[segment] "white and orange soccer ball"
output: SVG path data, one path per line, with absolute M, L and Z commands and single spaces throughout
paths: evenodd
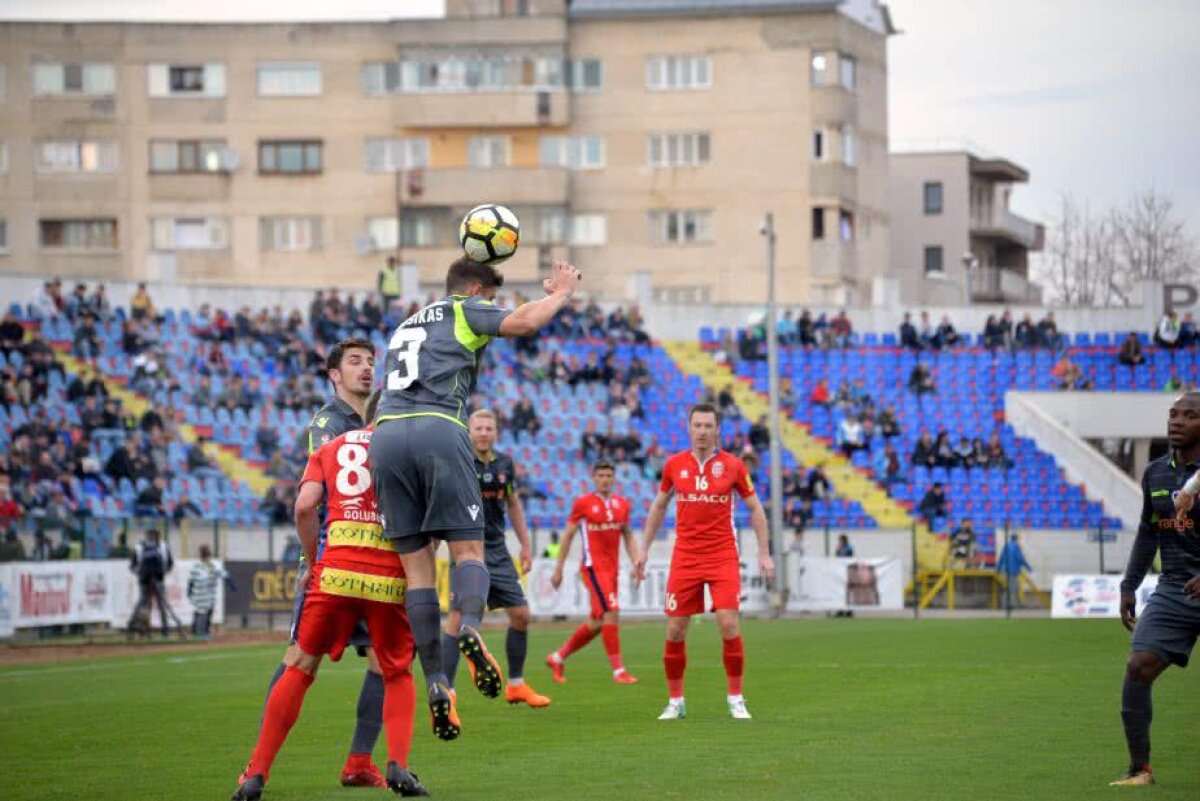
M 465 253 L 471 259 L 481 263 L 495 265 L 509 258 L 516 252 L 519 241 L 519 221 L 515 214 L 505 206 L 493 204 L 484 204 L 471 209 L 464 217 L 460 225 L 459 234 L 460 242 Z

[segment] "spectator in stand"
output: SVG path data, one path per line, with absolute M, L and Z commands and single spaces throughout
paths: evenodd
M 135 501 L 134 508 L 135 515 L 139 517 L 165 517 L 166 513 L 163 505 L 164 497 L 164 492 L 166 485 L 165 480 L 162 476 L 158 476 L 140 492 Z
M 96 322 L 96 317 L 85 304 L 81 310 L 79 319 L 75 326 L 73 340 L 73 354 L 82 359 L 90 361 L 98 357 L 101 353 L 100 335 Z
M 996 350 L 1006 345 L 1004 332 L 1000 320 L 994 315 L 988 315 L 983 332 L 983 343 L 984 347 L 990 350 Z
M 847 535 L 843 533 L 838 535 L 838 539 L 835 552 L 835 556 L 839 558 L 853 558 L 855 554 L 853 547 L 848 539 Z
M 511 426 L 514 432 L 527 434 L 532 437 L 536 437 L 541 427 L 541 423 L 531 402 L 527 397 L 523 397 L 514 407 L 511 414 Z
M 1159 346 L 1172 351 L 1179 345 L 1180 331 L 1181 327 L 1174 311 L 1170 310 L 1166 312 L 1159 322 L 1154 334 L 1154 342 Z
M 1001 469 L 1006 470 L 1012 468 L 1012 462 L 1007 455 L 1004 449 L 999 433 L 993 433 L 986 447 L 986 464 L 989 469 Z
M 976 539 L 972 521 L 964 518 L 953 531 L 950 538 L 950 569 L 966 569 L 972 566 L 974 559 L 974 554 Z
M 21 520 L 24 513 L 23 509 L 12 496 L 12 492 L 9 482 L 0 482 L 0 530 L 8 530 Z
M 585 431 L 580 435 L 580 455 L 583 460 L 590 463 L 601 457 L 605 451 L 607 444 L 606 437 L 598 431 L 595 419 L 588 421 L 585 427 Z
M 849 381 L 843 381 L 840 385 L 834 397 L 833 404 L 835 408 L 842 410 L 848 413 L 852 411 L 855 406 L 855 398 L 853 390 Z
M 832 487 L 831 483 L 828 478 L 823 469 L 823 465 L 819 464 L 809 470 L 806 477 L 804 491 L 805 497 L 813 501 L 826 498 L 830 494 Z
M 828 407 L 831 402 L 828 381 L 824 378 L 820 378 L 817 382 L 810 396 L 810 403 L 817 406 Z
M 843 348 L 850 347 L 852 343 L 853 333 L 852 323 L 846 314 L 846 309 L 840 309 L 837 315 L 830 321 L 829 326 L 833 346 Z
M 899 436 L 902 432 L 899 424 L 894 405 L 888 404 L 878 415 L 876 419 L 876 423 L 882 436 L 888 439 Z
M 1085 376 L 1081 368 L 1070 359 L 1068 354 L 1064 352 L 1061 358 L 1051 369 L 1051 374 L 1059 383 L 1059 390 L 1089 390 L 1093 388 L 1093 382 Z
M 197 504 L 191 500 L 190 495 L 186 492 L 181 492 L 171 511 L 171 519 L 177 525 L 186 519 L 203 517 L 203 512 Z
M 936 335 L 941 347 L 950 348 L 957 347 L 960 343 L 960 337 L 957 332 L 948 315 L 943 315 L 936 331 Z
M 1179 376 L 1176 370 L 1172 369 L 1171 373 L 1164 385 L 1163 390 L 1168 393 L 1175 393 L 1184 390 L 1185 385 Z
M 796 340 L 795 323 L 792 310 L 788 310 L 776 321 L 776 333 L 779 344 L 784 346 L 793 344 Z
M 73 376 L 67 388 L 67 400 L 73 404 L 82 398 L 90 397 L 103 398 L 107 397 L 108 392 L 102 380 L 95 374 L 83 371 Z
M 780 407 L 783 414 L 789 416 L 793 414 L 798 401 L 796 396 L 793 379 L 789 376 L 783 376 L 780 380 L 779 399 L 780 397 Z
M 1059 332 L 1053 313 L 1048 311 L 1043 319 L 1038 322 L 1036 330 L 1036 342 L 1038 346 L 1053 350 L 1057 350 L 1062 344 L 1062 338 Z
M 922 345 L 918 337 L 917 331 L 911 320 L 911 313 L 905 311 L 902 322 L 899 327 L 899 333 L 900 345 L 907 348 L 918 351 L 922 349 Z
M 124 444 L 114 450 L 110 456 L 105 466 L 104 472 L 115 482 L 125 479 L 132 481 L 136 478 L 136 460 L 138 456 L 138 439 L 132 435 L 126 438 Z
M 761 415 L 757 421 L 750 426 L 748 437 L 749 444 L 755 451 L 760 452 L 767 450 L 770 446 L 770 430 L 767 415 Z
M 947 501 L 942 484 L 936 481 L 925 494 L 918 507 L 918 512 L 927 524 L 931 524 L 935 518 L 944 518 L 948 515 Z
M 893 445 L 889 442 L 882 451 L 878 453 L 874 464 L 876 478 L 889 492 L 892 485 L 905 482 L 899 457 Z
M 27 559 L 24 546 L 19 538 L 15 529 L 11 527 L 5 527 L 3 540 L 0 544 L 0 563 L 7 562 L 24 561 Z
M 725 331 L 722 336 L 719 348 L 713 359 L 719 364 L 733 365 L 739 360 L 739 351 L 737 342 L 734 337 L 733 333 Z
M 1038 335 L 1030 313 L 1026 313 L 1020 322 L 1016 325 L 1013 335 L 1013 339 L 1014 347 L 1020 349 L 1030 349 L 1038 346 Z
M 729 420 L 737 420 L 741 418 L 741 413 L 736 403 L 733 391 L 732 386 L 727 384 L 720 391 L 717 398 L 717 402 L 722 418 Z
M 957 466 L 957 458 L 947 430 L 942 428 L 935 439 L 934 448 L 936 461 L 936 465 L 942 467 L 949 468 Z
M 1145 361 L 1140 342 L 1137 336 L 1134 332 L 1130 332 L 1123 343 L 1119 355 L 1119 362 L 1124 365 L 1132 367 L 1143 364 Z
M 186 463 L 189 473 L 202 478 L 217 477 L 221 475 L 215 463 L 207 454 L 207 440 L 203 437 L 198 437 L 196 442 L 188 447 L 186 453 Z
M 922 362 L 918 362 L 913 368 L 908 379 L 908 388 L 919 397 L 925 394 L 931 394 L 936 393 L 937 389 L 932 373 L 926 364 Z
M 923 466 L 927 468 L 931 468 L 937 466 L 937 453 L 934 441 L 927 430 L 923 430 L 916 443 L 911 458 L 912 464 L 916 466 Z
M 858 418 L 852 415 L 847 415 L 839 422 L 836 434 L 836 443 L 848 460 L 854 453 L 867 447 L 865 443 L 862 423 Z
M 809 311 L 804 309 L 797 321 L 797 340 L 800 345 L 806 348 L 815 347 L 818 343 L 813 319 Z
M 278 449 L 279 445 L 279 434 L 269 417 L 267 407 L 262 407 L 260 412 L 259 423 L 255 433 L 255 444 L 266 459 L 270 460 Z
M 140 322 L 156 319 L 155 307 L 148 293 L 146 283 L 142 282 L 137 285 L 137 289 L 130 301 L 130 315 L 132 319 Z
M 226 382 L 225 388 L 218 401 L 218 405 L 223 407 L 232 412 L 236 408 L 245 408 L 246 402 L 242 376 L 235 374 Z
M 937 335 L 937 331 L 933 325 L 930 317 L 927 311 L 922 311 L 920 321 L 918 328 L 918 338 L 923 348 L 934 350 L 940 349 L 941 343 Z
M 955 465 L 969 469 L 977 466 L 977 460 L 974 447 L 968 437 L 962 435 L 958 443 L 954 448 Z
M 7 356 L 19 348 L 25 337 L 25 330 L 12 311 L 7 311 L 4 315 L 0 324 L 0 349 Z
M 1184 313 L 1179 329 L 1179 335 L 1177 341 L 1177 347 L 1188 349 L 1195 347 L 1200 340 L 1200 335 L 1198 335 L 1197 328 L 1191 312 Z

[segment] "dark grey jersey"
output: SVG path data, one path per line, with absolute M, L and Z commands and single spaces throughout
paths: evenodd
M 1200 574 L 1200 507 L 1194 507 L 1185 521 L 1175 520 L 1174 497 L 1188 478 L 1200 468 L 1200 462 L 1187 465 L 1178 465 L 1174 457 L 1169 455 L 1153 461 L 1147 468 L 1142 479 L 1143 508 L 1139 526 L 1121 589 L 1125 592 L 1137 591 L 1157 552 L 1161 554 L 1162 572 L 1160 582 L 1182 584 Z
M 377 421 L 420 415 L 444 416 L 465 425 L 468 400 L 474 389 L 480 360 L 485 347 L 492 337 L 498 335 L 501 322 L 512 311 L 500 309 L 483 298 L 452 295 L 423 308 L 400 325 L 389 340 L 385 366 L 386 371 L 383 393 L 377 415 Z
M 491 459 L 485 462 L 476 453 L 474 461 L 474 469 L 479 480 L 485 524 L 485 540 L 488 545 L 505 544 L 506 516 L 509 498 L 515 493 L 515 467 L 512 459 L 506 454 L 494 452 Z
M 348 431 L 364 427 L 364 422 L 358 413 L 346 401 L 335 395 L 316 414 L 301 436 L 301 443 L 309 456 L 322 445 Z

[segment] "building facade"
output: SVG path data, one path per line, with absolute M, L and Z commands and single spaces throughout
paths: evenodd
M 522 248 L 504 269 L 512 284 L 532 287 L 555 258 L 571 258 L 587 271 L 587 290 L 610 299 L 629 297 L 640 280 L 662 301 L 753 302 L 766 296 L 763 213 L 776 213 L 780 297 L 792 302 L 865 301 L 872 279 L 886 272 L 888 255 L 886 49 L 891 22 L 875 0 L 693 0 L 449 0 L 445 18 L 380 22 L 270 24 L 0 23 L 0 271 L 9 273 L 254 285 L 369 287 L 386 254 L 417 266 L 422 285 L 435 286 L 457 253 L 457 222 L 468 208 L 483 201 L 508 204 L 522 220 Z
M 898 280 L 902 299 L 908 304 L 945 305 L 980 303 L 1041 304 L 1041 288 L 1029 280 L 1029 253 L 1042 250 L 1045 228 L 1010 211 L 1010 198 L 1015 185 L 1029 181 L 1028 171 L 1005 158 L 981 156 L 965 150 L 941 152 L 891 153 L 891 256 L 894 278 Z

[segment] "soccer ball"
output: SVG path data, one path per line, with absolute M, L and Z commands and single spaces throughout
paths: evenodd
M 485 204 L 473 208 L 464 216 L 459 229 L 460 242 L 466 255 L 474 261 L 486 264 L 497 264 L 511 257 L 517 250 L 519 238 L 519 222 L 515 214 L 509 209 L 501 205 Z

